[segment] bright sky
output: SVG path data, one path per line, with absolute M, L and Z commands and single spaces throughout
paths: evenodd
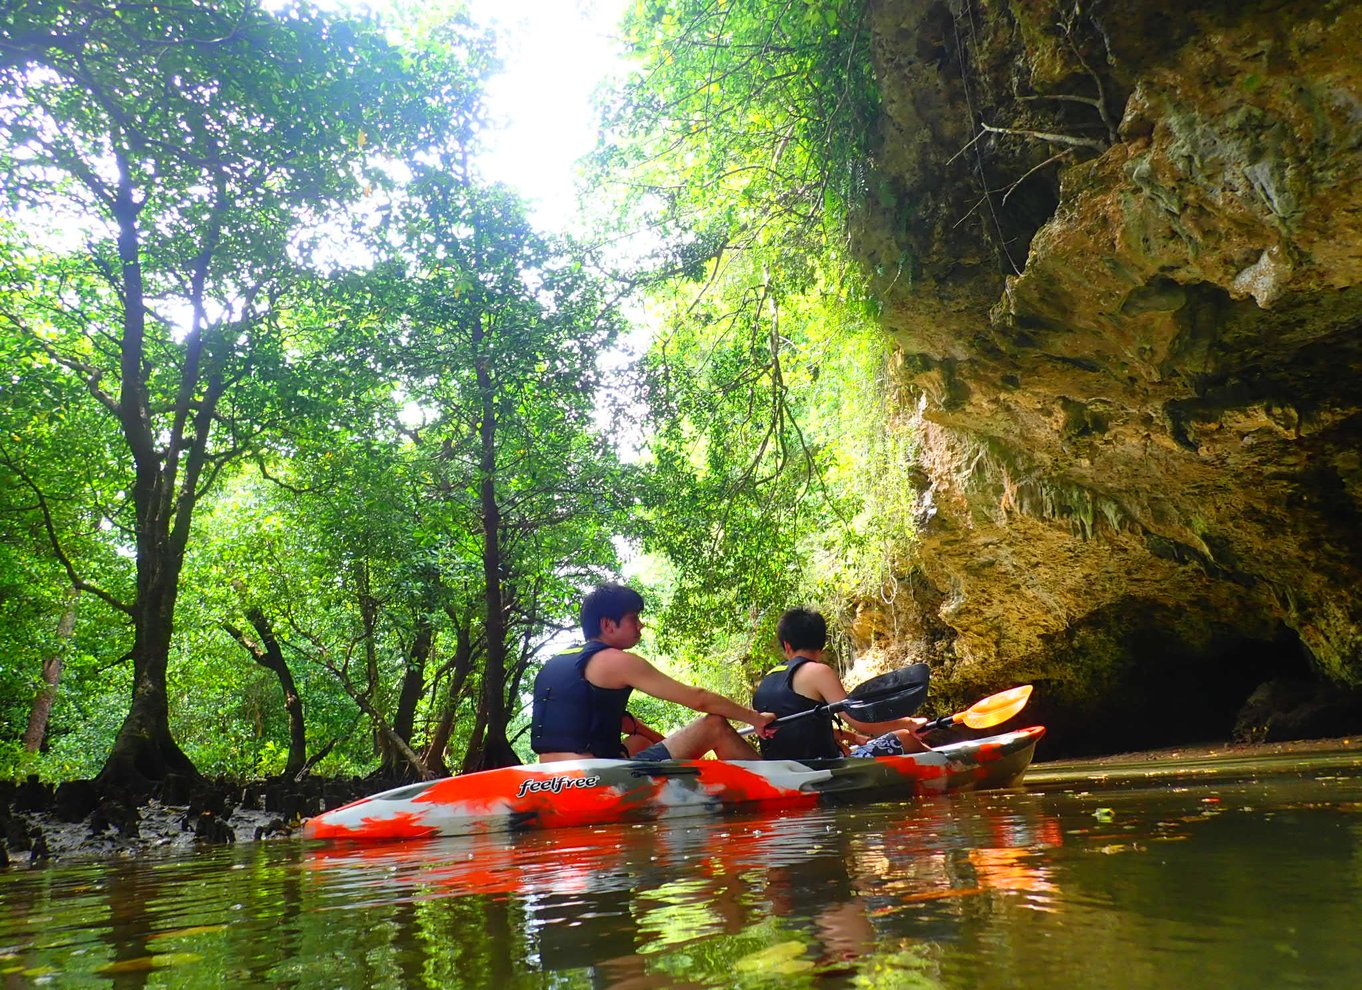
M 590 97 L 598 84 L 621 66 L 613 36 L 629 0 L 467 0 L 474 19 L 497 27 L 504 72 L 492 81 L 487 97 L 493 114 L 505 123 L 504 129 L 491 136 L 491 147 L 483 159 L 487 177 L 513 186 L 534 205 L 534 219 L 541 228 L 563 230 L 575 209 L 574 162 L 594 148 L 597 131 Z
M 503 71 L 492 80 L 487 95 L 489 110 L 502 127 L 487 136 L 489 145 L 481 159 L 487 177 L 515 188 L 531 205 L 533 219 L 541 229 L 564 232 L 575 210 L 574 163 L 594 148 L 597 131 L 592 96 L 598 85 L 624 67 L 614 35 L 630 0 L 465 0 L 474 20 L 497 29 Z M 318 0 L 326 7 L 385 10 L 391 0 Z M 266 0 L 266 6 L 281 6 L 284 0 Z

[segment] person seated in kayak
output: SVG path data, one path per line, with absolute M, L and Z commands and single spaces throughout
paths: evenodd
M 637 591 L 622 585 L 608 584 L 593 589 L 583 600 L 580 615 L 586 646 L 551 657 L 535 677 L 530 743 L 540 762 L 593 757 L 650 761 L 696 759 L 710 752 L 724 760 L 753 760 L 758 756 L 727 720 L 748 722 L 762 735 L 775 715 L 746 708 L 716 693 L 676 681 L 630 650 L 642 639 L 644 599 Z M 627 712 L 628 699 L 634 690 L 702 712 L 704 716 L 665 738 Z
M 835 669 L 823 662 L 827 638 L 826 620 L 819 612 L 798 608 L 786 611 L 778 621 L 777 638 L 788 663 L 765 676 L 754 693 L 753 705 L 782 717 L 844 700 L 849 695 Z M 862 722 L 842 712 L 842 716 L 858 732 L 846 733 L 836 726 L 833 714 L 821 713 L 780 724 L 772 736 L 759 741 L 764 759 L 811 759 L 847 756 L 866 757 L 900 755 L 930 749 L 915 733 L 926 722 L 922 718 L 905 718 L 882 722 Z

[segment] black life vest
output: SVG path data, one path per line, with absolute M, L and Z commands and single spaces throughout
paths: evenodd
M 802 759 L 835 758 L 843 755 L 833 734 L 834 716 L 824 711 L 779 725 L 773 737 L 760 740 L 761 756 L 766 759 Z M 824 703 L 798 694 L 792 686 L 794 674 L 801 665 L 812 661 L 808 658 L 796 656 L 787 665 L 766 675 L 754 691 L 752 707 L 759 712 L 770 712 L 779 717 L 815 709 Z
M 537 673 L 534 684 L 531 732 L 531 747 L 536 753 L 557 752 L 589 753 L 600 758 L 624 758 L 627 754 L 622 742 L 620 727 L 633 688 L 603 689 L 591 684 L 585 679 L 585 667 L 590 658 L 608 646 L 593 639 L 582 647 L 551 657 Z

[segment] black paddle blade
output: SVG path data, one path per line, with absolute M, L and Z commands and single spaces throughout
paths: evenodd
M 929 669 L 926 664 L 916 664 L 890 672 L 865 682 L 852 691 L 844 702 L 832 706 L 833 710 L 842 710 L 858 720 L 866 722 L 888 721 L 913 715 L 926 700 L 929 684 Z
M 925 684 L 916 687 L 905 689 L 899 693 L 870 700 L 860 700 L 849 698 L 844 702 L 831 706 L 831 711 L 842 711 L 856 719 L 863 722 L 883 722 L 911 716 L 919 710 L 926 699 L 927 688 Z
M 871 701 L 883 697 L 908 692 L 920 695 L 924 701 L 930 678 L 930 669 L 925 663 L 917 663 L 867 680 L 848 693 L 850 698 L 859 701 Z
M 845 711 L 858 720 L 870 722 L 889 721 L 914 714 L 925 701 L 928 688 L 929 670 L 926 664 L 916 664 L 872 678 L 861 684 L 843 700 L 829 705 L 819 705 L 778 718 L 772 722 L 773 726 L 821 713 Z M 751 729 L 743 729 L 740 734 L 751 734 Z

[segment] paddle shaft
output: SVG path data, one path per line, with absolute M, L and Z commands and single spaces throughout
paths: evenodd
M 854 715 L 863 712 L 871 713 L 864 721 L 875 722 L 889 721 L 914 713 L 921 703 L 921 694 L 926 689 L 924 685 L 902 689 L 873 698 L 848 697 L 836 703 L 816 705 L 812 708 L 776 719 L 770 724 L 775 725 L 816 714 L 826 714 L 846 711 Z M 918 729 L 918 733 L 948 728 L 962 722 L 972 728 L 979 729 L 992 727 L 1010 719 L 1026 705 L 1032 690 L 1031 685 L 1024 685 L 983 698 L 965 711 L 931 720 Z M 756 731 L 749 727 L 739 732 L 748 736 Z
M 910 714 L 920 705 L 922 690 L 916 687 L 906 689 L 872 698 L 861 698 L 849 697 L 834 703 L 822 703 L 808 709 L 780 717 L 769 724 L 775 726 L 811 716 L 833 714 L 845 712 L 855 717 L 859 714 L 868 714 L 867 721 L 887 721 Z M 748 726 L 738 731 L 741 736 L 755 734 L 755 727 Z

